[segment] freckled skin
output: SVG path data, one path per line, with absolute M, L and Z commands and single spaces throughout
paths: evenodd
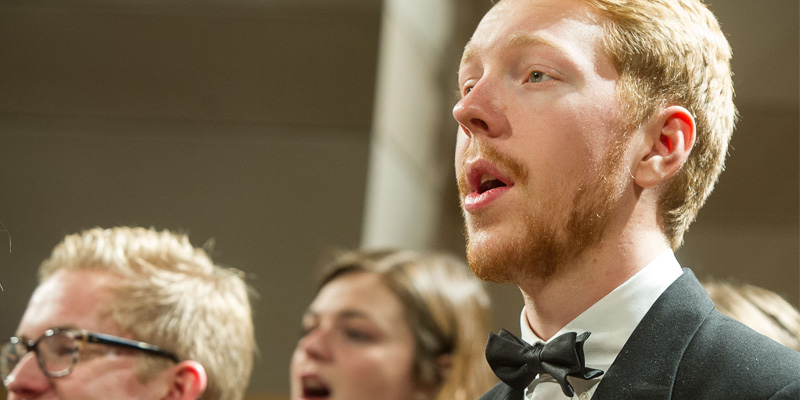
M 491 281 L 519 283 L 531 277 L 548 278 L 599 239 L 617 205 L 626 175 L 619 144 L 621 106 L 616 97 L 617 73 L 610 59 L 602 50 L 602 28 L 595 23 L 593 15 L 582 5 L 573 1 L 545 0 L 536 2 L 509 0 L 496 5 L 480 23 L 467 47 L 459 72 L 459 82 L 465 95 L 454 108 L 453 115 L 459 124 L 455 162 L 463 203 L 468 190 L 466 168 L 474 160 L 488 160 L 510 177 L 514 185 L 485 208 L 464 212 L 470 263 L 478 276 Z

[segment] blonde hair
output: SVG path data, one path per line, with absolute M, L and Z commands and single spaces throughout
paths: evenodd
M 731 49 L 715 17 L 700 0 L 582 0 L 604 18 L 605 46 L 620 75 L 619 96 L 630 118 L 627 122 L 630 131 L 648 119 L 660 107 L 674 105 L 684 106 L 695 118 L 696 132 L 695 144 L 684 166 L 668 183 L 661 194 L 661 203 L 658 216 L 664 232 L 674 251 L 681 246 L 685 232 L 712 191 L 722 170 L 737 114 L 733 101 L 733 88 L 730 65 Z
M 703 282 L 704 287 L 716 305 L 717 310 L 739 321 L 756 331 L 770 338 L 787 347 L 800 351 L 800 312 L 779 295 L 766 289 L 752 285 L 710 280 Z
M 318 287 L 318 291 L 328 283 L 343 275 L 356 272 L 376 274 L 401 302 L 415 340 L 416 352 L 413 374 L 422 388 L 431 389 L 439 400 L 461 400 L 478 398 L 495 384 L 495 379 L 485 360 L 484 349 L 490 323 L 489 298 L 482 285 L 470 272 L 466 264 L 453 257 L 444 254 L 403 251 L 382 250 L 378 251 L 348 252 L 339 255 L 327 267 Z M 440 362 L 441 356 L 449 356 L 449 362 L 444 367 Z
M 109 229 L 96 228 L 68 236 L 54 248 L 49 258 L 39 268 L 39 280 L 44 281 L 58 270 L 99 270 L 119 276 L 121 280 L 113 285 L 114 300 L 108 310 L 116 322 L 137 339 L 157 345 L 173 353 L 181 360 L 193 360 L 202 364 L 208 375 L 208 387 L 200 399 L 211 400 L 237 400 L 243 398 L 252 367 L 255 346 L 248 287 L 244 281 L 240 271 L 215 265 L 204 250 L 193 247 L 186 236 L 143 228 L 118 227 Z M 144 381 L 168 365 L 162 358 L 144 357 L 140 366 L 140 376 Z

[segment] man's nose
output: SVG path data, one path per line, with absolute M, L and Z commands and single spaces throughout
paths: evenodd
M 506 114 L 506 108 L 504 104 L 507 100 L 498 86 L 485 81 L 480 81 L 454 106 L 453 115 L 463 132 L 469 137 L 480 135 L 491 137 L 499 137 L 509 132 L 509 125 Z
M 30 352 L 22 356 L 19 362 L 4 380 L 4 384 L 9 393 L 9 400 L 20 398 L 26 398 L 38 395 L 48 390 L 50 386 L 50 382 L 49 378 L 45 376 L 39 367 L 34 352 Z

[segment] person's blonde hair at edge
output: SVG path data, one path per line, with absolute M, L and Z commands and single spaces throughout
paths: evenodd
M 484 347 L 490 328 L 490 300 L 482 284 L 470 273 L 467 265 L 454 257 L 440 253 L 403 250 L 371 250 L 365 251 L 341 252 L 324 268 L 317 292 L 328 283 L 345 274 L 356 273 L 369 273 L 377 275 L 386 286 L 402 303 L 407 321 L 414 337 L 416 351 L 413 375 L 420 387 L 433 393 L 436 400 L 470 400 L 478 398 L 496 384 L 496 379 L 485 360 Z
M 120 280 L 109 288 L 114 298 L 107 311 L 123 330 L 131 333 L 136 339 L 157 345 L 175 354 L 179 360 L 195 360 L 204 367 L 208 376 L 207 389 L 200 398 L 204 400 L 242 400 L 251 373 L 255 345 L 249 297 L 251 292 L 239 270 L 217 266 L 203 249 L 193 248 L 187 236 L 144 228 L 116 227 L 109 229 L 95 228 L 68 236 L 54 248 L 50 257 L 41 264 L 38 277 L 42 283 L 58 270 L 95 270 L 108 272 L 119 276 Z M 140 378 L 146 382 L 171 362 L 160 358 L 143 356 L 139 369 Z
M 706 279 L 702 284 L 715 304 L 718 311 L 746 325 L 757 332 L 762 334 L 789 348 L 800 351 L 800 312 L 782 297 L 776 293 L 763 288 L 748 284 L 710 279 Z
M 730 64 L 731 48 L 715 17 L 700 0 L 581 0 L 603 18 L 605 48 L 620 75 L 618 94 L 624 108 L 622 115 L 630 116 L 624 133 L 628 135 L 650 117 L 659 108 L 673 105 L 684 106 L 695 119 L 696 137 L 694 146 L 684 166 L 667 183 L 662 192 L 658 218 L 665 235 L 674 251 L 682 245 L 684 235 L 713 189 L 723 169 L 737 114 L 733 101 L 733 87 Z

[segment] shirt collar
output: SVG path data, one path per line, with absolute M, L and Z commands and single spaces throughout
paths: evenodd
M 636 327 L 655 301 L 683 272 L 672 251 L 667 249 L 641 270 L 567 324 L 554 337 L 566 332 L 581 332 L 588 331 L 592 333 L 584 345 L 586 366 L 607 371 Z M 520 317 L 522 339 L 529 343 L 544 342 L 529 328 L 524 307 Z

